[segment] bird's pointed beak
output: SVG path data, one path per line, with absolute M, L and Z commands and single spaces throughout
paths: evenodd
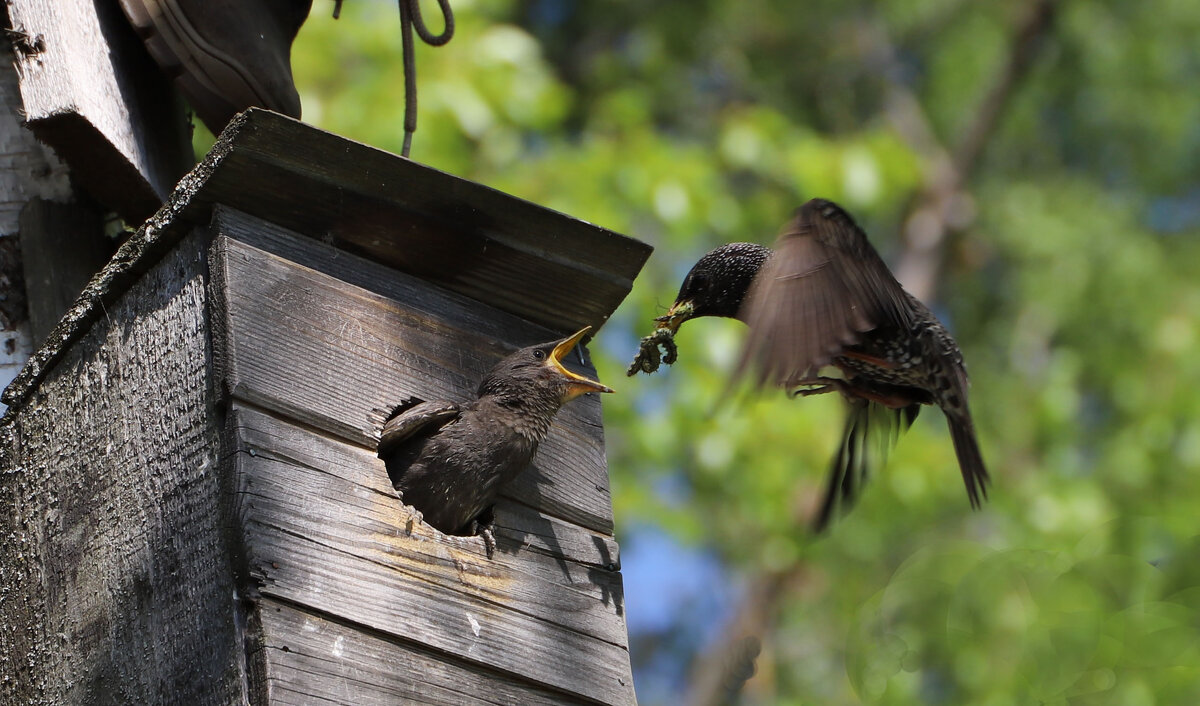
M 681 300 L 674 303 L 666 315 L 654 318 L 661 328 L 668 328 L 674 335 L 683 322 L 691 318 L 694 308 L 693 302 L 689 300 Z
M 563 366 L 562 359 L 572 351 L 579 343 L 581 339 L 591 331 L 592 327 L 588 326 L 557 343 L 551 352 L 545 364 L 560 375 L 568 379 L 568 400 L 590 392 L 614 393 L 614 390 L 596 381 L 572 372 Z

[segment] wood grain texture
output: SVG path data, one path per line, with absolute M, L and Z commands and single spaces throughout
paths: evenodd
M 86 205 L 79 203 L 61 203 L 34 198 L 27 203 L 20 216 L 20 238 L 26 290 L 28 296 L 31 333 L 35 341 L 43 341 L 95 273 L 103 267 L 116 248 L 116 241 L 104 235 L 100 215 Z
M 27 125 L 71 167 L 73 176 L 101 202 L 136 223 L 155 212 L 193 161 L 183 106 L 149 57 L 115 2 L 90 0 L 9 0 L 8 5 L 13 29 L 9 33 L 15 52 Z
M 67 167 L 22 124 L 22 105 L 16 67 L 16 58 L 9 43 L 0 41 L 0 194 L 5 195 L 0 201 L 0 387 L 6 386 L 19 372 L 33 351 L 34 343 L 29 326 L 24 288 L 20 281 L 23 259 L 15 247 L 17 241 L 4 239 L 18 234 L 20 213 L 28 201 L 34 198 L 70 201 L 72 191 Z M 0 3 L 0 22 L 5 27 L 10 27 L 6 5 Z M 5 406 L 0 404 L 0 415 Z
M 536 686 L 532 683 L 454 660 L 444 655 L 409 644 L 401 646 L 379 635 L 298 609 L 290 604 L 264 598 L 257 610 L 262 639 L 251 660 L 259 660 L 265 696 L 273 706 L 287 706 L 318 703 L 352 703 L 358 706 L 388 706 L 419 703 L 431 706 L 564 706 L 595 703 Z
M 0 396 L 0 402 L 10 406 L 0 424 L 11 418 L 10 411 L 21 406 L 74 344 L 88 333 L 95 322 L 102 318 L 109 318 L 109 307 L 135 285 L 141 275 L 153 267 L 183 238 L 194 231 L 195 223 L 180 216 L 189 208 L 197 191 L 220 162 L 230 144 L 218 142 L 206 159 L 182 179 L 166 204 L 135 232 L 127 237 L 108 262 L 87 284 L 78 297 Z
M 41 143 L 22 123 L 23 107 L 16 65 L 17 59 L 10 42 L 0 42 L 0 193 L 6 196 L 0 203 L 0 237 L 17 233 L 20 212 L 27 201 L 34 197 L 65 202 L 72 198 L 73 192 L 67 167 L 48 146 Z M 7 5 L 0 5 L 0 21 L 10 28 Z
M 198 195 L 199 200 L 235 208 L 437 284 L 558 331 L 570 332 L 589 324 L 598 329 L 628 293 L 633 280 L 652 250 L 644 243 L 381 150 L 353 142 L 274 113 L 251 108 L 221 134 L 233 148 Z
M 411 510 L 396 499 L 381 463 L 369 452 L 234 403 L 229 434 L 238 449 L 230 458 L 237 477 L 238 511 L 246 563 L 244 570 L 262 597 L 278 599 L 402 642 L 423 645 L 481 668 L 503 672 L 601 703 L 633 703 L 620 574 L 593 564 L 599 551 L 593 543 L 590 565 L 529 549 L 523 536 L 510 528 L 499 532 L 496 556 L 489 560 L 478 537 L 447 537 L 412 517 Z M 584 530 L 545 518 L 547 533 L 530 541 L 556 541 L 557 534 L 589 534 Z M 562 545 L 587 548 L 584 537 L 575 537 Z
M 235 240 L 252 231 L 286 244 L 293 257 L 301 250 L 318 259 L 321 246 L 270 224 L 225 212 L 214 225 L 219 234 L 213 256 L 214 301 L 225 320 L 217 337 L 217 366 L 228 393 L 373 449 L 383 411 L 407 398 L 471 400 L 484 373 L 504 355 L 521 346 L 553 339 L 559 335 L 343 252 L 333 267 L 354 270 L 385 297 Z M 599 400 L 591 396 L 564 405 L 531 467 L 511 484 L 504 495 L 544 512 L 607 534 L 612 533 L 612 515 Z M 595 376 L 590 366 L 579 366 L 567 361 L 586 374 Z
M 215 204 L 224 204 L 265 220 L 279 223 L 306 237 L 348 249 L 565 335 L 589 324 L 598 329 L 626 296 L 636 275 L 652 250 L 648 245 L 576 219 L 269 112 L 253 109 L 233 118 L 205 159 L 179 182 L 165 205 L 119 249 L 113 260 L 90 284 L 0 399 L 10 406 L 24 398 L 63 352 L 102 314 L 107 304 L 192 227 L 209 225 Z
M 266 411 L 235 402 L 236 413 L 229 424 L 231 433 L 226 452 L 245 452 L 284 463 L 306 466 L 322 465 L 342 474 L 350 481 L 399 502 L 399 498 L 391 486 L 382 462 L 370 451 L 273 415 Z M 509 543 L 513 552 L 533 551 L 593 567 L 614 571 L 618 568 L 617 547 L 613 538 L 551 516 L 542 515 L 527 505 L 511 501 L 498 506 L 496 520 L 498 545 L 501 553 Z M 471 551 L 483 551 L 481 538 L 447 536 L 445 540 Z M 411 516 L 406 509 L 401 517 L 402 525 Z M 621 607 L 618 601 L 615 608 L 620 615 Z M 440 534 L 429 528 L 430 536 Z
M 183 179 L 167 205 L 125 243 L 83 292 L 3 398 L 13 406 L 0 424 L 0 498 L 14 511 L 2 520 L 0 614 L 13 629 L 0 632 L 0 657 L 20 666 L 0 688 L 0 700 L 22 703 L 235 703 L 289 693 L 294 701 L 314 703 L 352 686 L 344 663 L 324 663 L 330 672 L 310 676 L 312 695 L 281 686 L 322 665 L 315 650 L 285 659 L 264 637 L 283 625 L 251 621 L 247 636 L 238 615 L 262 616 L 257 606 L 282 605 L 360 637 L 375 670 L 411 658 L 444 676 L 398 673 L 363 691 L 365 700 L 415 682 L 452 701 L 452 673 L 461 668 L 498 703 L 634 703 L 598 399 L 578 400 L 564 407 L 537 459 L 497 504 L 498 552 L 488 561 L 479 538 L 442 536 L 414 519 L 396 498 L 372 449 L 380 411 L 407 397 L 469 399 L 484 371 L 517 346 L 556 338 L 615 309 L 649 248 L 618 252 L 632 241 L 474 185 L 299 125 L 252 113 L 236 118 L 205 162 Z M 587 305 L 485 294 L 512 281 L 585 282 L 588 276 L 616 286 L 568 293 Z M 374 210 L 363 230 L 342 236 L 313 229 L 331 213 L 329 179 L 343 177 L 354 208 Z M 248 215 L 212 206 L 239 179 L 252 190 L 281 173 L 299 186 L 278 182 L 276 197 L 240 200 Z M 333 247 L 355 247 L 395 265 L 426 247 L 432 268 L 412 276 Z M 319 155 L 281 140 L 285 134 L 332 151 L 333 172 L 308 173 Z M 480 245 L 500 252 L 495 261 L 452 263 L 453 252 Z M 266 224 L 260 215 L 292 223 L 308 209 L 315 214 L 304 235 Z M 216 210 L 215 241 L 205 252 L 205 231 L 178 242 Z M 233 421 L 221 448 L 213 431 L 226 410 Z M 403 179 L 362 184 L 363 167 Z M 458 236 L 416 245 L 447 226 Z M 362 232 L 380 240 L 369 247 L 353 244 Z M 428 193 L 425 178 L 449 191 Z M 416 202 L 396 197 L 412 185 Z
M 193 237 L 168 256 L 109 308 L 110 317 L 84 335 L 3 428 L 8 442 L 0 487 L 5 504 L 0 520 L 5 555 L 0 576 L 0 650 L 5 663 L 0 702 L 18 704 L 182 703 L 229 704 L 243 700 L 238 658 L 241 647 L 234 620 L 233 587 L 216 471 L 218 435 L 212 425 L 202 239 Z

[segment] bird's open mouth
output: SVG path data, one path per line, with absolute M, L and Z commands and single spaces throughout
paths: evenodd
M 588 326 L 557 343 L 551 352 L 545 364 L 553 369 L 559 374 L 569 380 L 568 388 L 570 392 L 570 397 L 574 397 L 591 392 L 613 393 L 614 390 L 594 380 L 577 374 L 565 368 L 562 363 L 562 359 L 571 352 L 583 337 L 591 331 L 592 327 Z

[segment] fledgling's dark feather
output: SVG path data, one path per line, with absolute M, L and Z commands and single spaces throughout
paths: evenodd
M 379 456 L 386 459 L 386 466 L 393 486 L 399 484 L 402 476 L 424 449 L 426 441 L 450 422 L 459 418 L 461 411 L 460 404 L 446 401 L 430 401 L 410 405 L 387 420 L 384 424 L 377 450 Z
M 398 444 L 420 433 L 433 433 L 460 414 L 460 407 L 457 403 L 444 401 L 420 402 L 394 414 L 384 424 L 378 447 L 378 453 L 388 453 Z
M 424 521 L 446 534 L 470 531 L 493 504 L 501 490 L 526 467 L 549 432 L 553 418 L 564 403 L 590 391 L 612 392 L 604 385 L 564 369 L 561 358 L 585 336 L 590 327 L 559 341 L 522 348 L 498 362 L 480 381 L 477 399 L 461 404 L 445 401 L 401 405 L 383 425 L 377 450 L 401 499 L 421 512 Z
M 512 426 L 501 421 L 504 410 L 491 398 L 485 397 L 465 405 L 451 423 L 428 423 L 395 447 L 386 460 L 390 477 L 405 503 L 418 508 L 423 514 L 424 521 L 446 533 L 461 533 L 474 519 L 494 502 L 501 488 L 527 466 L 535 453 L 542 435 L 529 437 L 513 431 Z

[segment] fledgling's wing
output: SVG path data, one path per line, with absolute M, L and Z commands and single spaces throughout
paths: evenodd
M 829 201 L 815 199 L 802 206 L 780 234 L 773 253 L 755 279 L 743 307 L 743 317 L 751 330 L 736 375 L 754 367 L 758 383 L 791 386 L 830 362 L 840 350 L 861 340 L 861 335 L 881 325 L 910 326 L 911 306 L 907 295 L 858 226 L 841 208 Z
M 419 437 L 426 438 L 439 430 L 446 424 L 458 418 L 461 412 L 460 404 L 446 401 L 422 402 L 393 414 L 384 424 L 377 450 L 378 456 L 383 457 L 393 453 L 406 442 Z

